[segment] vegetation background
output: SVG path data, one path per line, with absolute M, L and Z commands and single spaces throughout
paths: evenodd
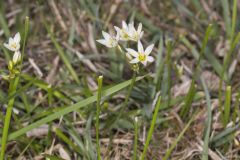
M 135 153 L 136 159 L 140 159 L 145 145 L 150 126 L 153 122 L 153 113 L 160 94 L 161 100 L 160 108 L 155 117 L 156 122 L 145 159 L 154 160 L 168 159 L 175 160 L 195 160 L 202 159 L 225 160 L 240 159 L 239 102 L 240 98 L 239 89 L 239 61 L 240 55 L 238 41 L 239 21 L 237 12 L 240 8 L 239 0 L 92 0 L 17 0 L 0 0 L 0 68 L 1 74 L 7 73 L 7 65 L 12 55 L 1 45 L 18 31 L 23 35 L 25 17 L 28 16 L 30 24 L 28 37 L 20 80 L 16 93 L 9 96 L 8 91 L 9 82 L 0 77 L 0 134 L 1 136 L 8 99 L 15 98 L 14 108 L 10 124 L 7 147 L 5 155 L 6 159 L 82 159 L 91 160 L 97 159 L 96 138 L 95 126 L 96 122 L 96 95 L 98 87 L 97 79 L 99 75 L 103 75 L 103 93 L 101 102 L 100 125 L 100 148 L 102 159 L 118 160 L 131 159 Z M 124 56 L 114 49 L 108 49 L 97 43 L 96 39 L 100 39 L 102 30 L 114 32 L 114 25 L 121 26 L 122 20 L 143 24 L 144 36 L 143 41 L 144 47 L 154 42 L 155 46 L 152 54 L 155 58 L 155 62 L 151 64 L 140 72 L 122 116 L 117 116 L 126 97 L 133 73 Z M 134 149 L 134 142 L 137 142 Z

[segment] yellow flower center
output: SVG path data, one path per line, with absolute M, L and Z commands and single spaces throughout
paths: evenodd
M 124 33 L 123 34 L 123 38 L 127 38 L 125 39 L 129 38 L 128 34 Z
M 145 61 L 146 59 L 146 55 L 142 53 L 139 53 L 138 59 L 140 60 L 138 61 Z
M 136 32 L 133 36 L 133 40 L 137 41 L 138 39 L 138 34 Z
M 15 49 L 17 48 L 17 47 L 16 43 L 12 43 L 10 46 Z
M 110 46 L 115 46 L 116 42 L 113 38 L 111 38 L 108 43 L 109 43 Z
M 130 38 L 129 37 L 129 36 L 122 28 L 121 32 L 123 33 L 121 33 L 123 38 L 126 39 Z

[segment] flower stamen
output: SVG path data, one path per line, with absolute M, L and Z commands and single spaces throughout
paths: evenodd
M 10 46 L 15 49 L 17 48 L 17 44 L 16 43 L 12 43 Z
M 146 59 L 146 55 L 142 53 L 139 53 L 138 59 L 140 60 L 138 61 L 145 61 Z

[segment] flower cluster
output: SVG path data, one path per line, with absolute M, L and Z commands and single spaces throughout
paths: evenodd
M 4 43 L 4 46 L 11 51 L 15 52 L 14 53 L 13 58 L 12 60 L 13 64 L 17 64 L 20 60 L 21 59 L 20 46 L 20 41 L 21 39 L 20 34 L 19 32 L 15 34 L 14 38 L 10 37 L 9 40 L 9 42 L 8 43 Z
M 4 43 L 4 46 L 9 50 L 13 52 L 14 52 L 14 54 L 12 60 L 9 61 L 8 67 L 10 72 L 10 76 L 11 77 L 15 75 L 15 74 L 19 72 L 17 71 L 19 70 L 15 69 L 15 66 L 20 62 L 21 58 L 20 45 L 21 37 L 19 32 L 17 33 L 16 33 L 14 37 L 10 37 L 8 43 Z M 7 78 L 9 77 L 9 76 L 4 77 Z
M 132 64 L 136 64 L 141 63 L 145 66 L 146 66 L 148 62 L 152 62 L 155 60 L 154 59 L 150 54 L 154 47 L 154 44 L 149 45 L 144 51 L 144 49 L 142 44 L 140 40 L 141 40 L 142 37 L 144 32 L 142 30 L 142 25 L 141 22 L 135 30 L 134 23 L 132 22 L 128 24 L 124 21 L 122 21 L 122 28 L 115 26 L 114 27 L 116 31 L 116 35 L 114 36 L 110 34 L 103 31 L 101 32 L 104 38 L 96 41 L 104 45 L 109 48 L 112 48 L 117 47 L 121 48 L 119 44 L 120 41 L 130 41 L 137 42 L 137 50 L 135 50 L 131 48 L 125 48 L 126 54 L 126 55 L 130 60 L 129 62 Z

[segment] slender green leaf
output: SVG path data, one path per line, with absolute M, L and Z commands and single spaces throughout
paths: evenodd
M 206 97 L 207 109 L 207 113 L 206 126 L 205 131 L 204 142 L 202 156 L 202 160 L 208 160 L 208 156 L 209 144 L 209 140 L 211 129 L 212 118 L 211 103 L 210 94 L 207 88 L 207 86 L 203 78 L 201 78 L 201 80 L 204 90 Z
M 229 37 L 230 39 L 231 33 L 231 21 L 230 17 L 229 4 L 229 0 L 221 0 L 221 2 L 223 10 L 223 14 L 226 28 L 227 37 Z
M 159 95 L 158 100 L 155 107 L 153 117 L 151 122 L 150 129 L 149 129 L 146 142 L 144 146 L 143 152 L 141 158 L 141 160 L 144 160 L 147 152 L 148 147 L 150 143 L 150 141 L 152 138 L 153 133 L 157 117 L 159 109 L 160 109 L 161 103 L 161 98 Z
M 9 140 L 12 140 L 18 137 L 35 128 L 41 126 L 41 125 L 52 121 L 62 116 L 79 109 L 85 107 L 90 104 L 96 102 L 97 98 L 97 96 L 95 95 L 84 100 L 70 106 L 60 110 L 52 114 L 37 121 L 19 130 L 14 132 L 9 135 Z M 105 96 L 109 96 L 125 88 L 130 85 L 132 80 L 128 80 L 106 90 L 104 90 L 102 95 Z M 143 78 L 144 77 L 139 77 L 135 80 L 139 80 Z
M 53 33 L 51 31 L 48 25 L 46 24 L 48 23 L 44 23 L 45 25 L 45 27 L 48 33 L 49 34 L 52 41 L 59 55 L 69 71 L 73 77 L 75 81 L 76 81 L 79 85 L 80 81 L 77 74 L 69 61 L 64 52 L 64 51 L 55 38 Z
M 102 86 L 103 76 L 99 76 L 98 79 L 98 88 L 97 101 L 97 105 L 96 120 L 96 136 L 97 150 L 97 154 L 98 160 L 101 160 L 100 148 L 99 135 L 99 117 L 101 109 L 101 100 Z
M 229 121 L 230 112 L 231 104 L 231 86 L 228 86 L 226 90 L 225 101 L 224 109 L 223 114 L 224 112 L 224 118 L 223 123 L 225 127 L 226 127 Z

